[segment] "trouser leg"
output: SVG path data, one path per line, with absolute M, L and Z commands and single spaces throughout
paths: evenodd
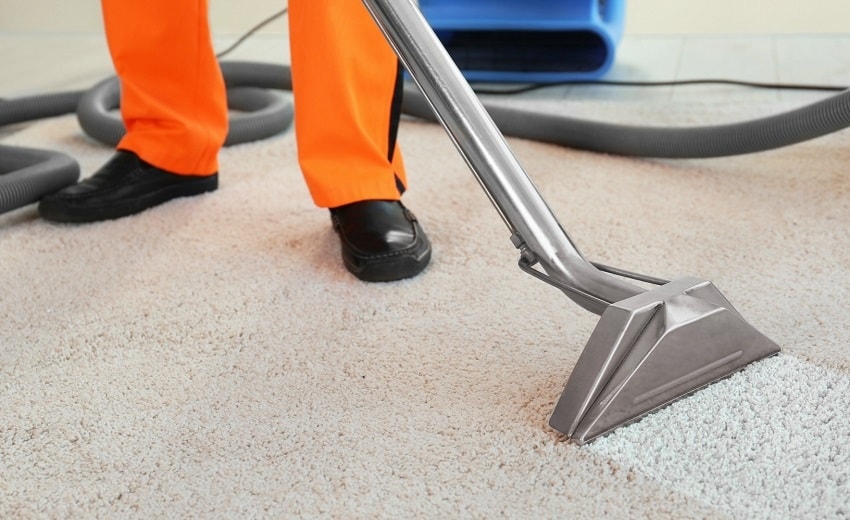
M 204 175 L 218 171 L 217 156 L 227 132 L 227 104 L 223 79 L 213 50 L 208 20 L 207 0 L 101 0 L 110 54 L 121 83 L 121 114 L 128 132 L 117 148 L 132 151 L 151 164 L 174 173 Z
M 401 99 L 401 72 L 397 58 L 363 4 L 358 0 L 289 0 L 289 13 L 293 88 L 295 103 L 295 121 L 299 163 L 314 202 L 320 207 L 335 207 L 357 201 L 375 199 L 398 200 L 407 183 L 401 154 L 396 141 Z

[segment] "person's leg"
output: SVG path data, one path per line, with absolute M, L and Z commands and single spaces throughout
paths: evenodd
M 127 132 L 118 145 L 116 155 L 92 176 L 76 185 L 44 198 L 39 206 L 40 214 L 50 220 L 79 222 L 117 218 L 138 212 L 176 197 L 192 195 L 217 189 L 217 156 L 226 136 L 228 124 L 226 97 L 223 79 L 212 47 L 206 0 L 147 0 L 143 2 L 127 2 L 123 0 L 101 0 L 108 45 L 121 85 L 121 113 Z
M 407 185 L 403 160 L 396 138 L 400 115 L 402 77 L 398 59 L 360 0 L 337 0 L 333 2 L 310 0 L 289 0 L 290 37 L 296 132 L 300 166 L 313 199 L 317 206 L 330 208 L 333 226 L 340 238 L 344 264 L 351 273 L 364 281 L 391 281 L 416 275 L 426 267 L 431 257 L 430 243 L 417 219 L 399 200 Z
M 403 161 L 396 143 L 396 132 L 400 115 L 401 91 L 401 72 L 397 58 L 360 0 L 337 0 L 330 2 L 307 0 L 291 0 L 289 6 L 292 75 L 299 162 L 314 201 L 318 206 L 331 208 L 366 199 L 398 200 L 406 183 Z
M 176 174 L 208 175 L 218 171 L 217 155 L 227 134 L 227 105 L 223 79 L 212 45 L 208 21 L 207 0 L 146 0 L 142 2 L 128 2 L 124 0 L 102 0 L 105 28 L 111 56 L 121 83 L 121 114 L 128 132 L 117 148 L 133 151 L 144 160 Z

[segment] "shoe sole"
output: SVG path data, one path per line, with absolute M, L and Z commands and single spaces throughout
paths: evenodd
M 361 266 L 352 265 L 349 261 L 344 262 L 346 267 L 349 272 L 362 281 L 371 282 L 391 282 L 413 277 L 421 273 L 430 262 L 431 253 L 429 249 L 423 256 L 418 259 L 409 256 L 405 256 L 386 261 L 376 262 L 373 260 Z

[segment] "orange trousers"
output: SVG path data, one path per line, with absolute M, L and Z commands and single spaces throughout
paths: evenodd
M 322 207 L 333 207 L 361 200 L 374 199 L 398 200 L 407 183 L 402 156 L 396 141 L 401 99 L 400 68 L 396 57 L 360 0 L 289 0 L 289 22 L 296 137 L 299 164 L 315 204 Z M 128 132 L 117 148 L 135 152 L 148 163 L 179 174 L 208 175 L 218 171 L 218 154 L 227 132 L 227 110 L 224 84 L 211 41 L 207 0 L 146 0 L 132 3 L 125 0 L 101 0 L 109 52 L 121 84 L 121 114 Z

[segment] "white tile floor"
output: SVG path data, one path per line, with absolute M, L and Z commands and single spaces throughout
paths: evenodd
M 625 36 L 618 46 L 614 66 L 603 79 L 649 81 L 716 78 L 769 82 L 820 84 L 850 87 L 850 33 L 843 35 L 707 36 Z M 108 52 L 101 34 L 60 34 L 0 33 L 0 99 L 33 94 L 85 88 L 112 74 Z M 825 93 L 744 89 L 739 87 L 716 85 L 657 87 L 606 87 L 581 85 L 552 87 L 526 95 L 559 98 L 635 101 L 682 101 L 730 92 L 772 100 L 804 101 L 823 97 Z M 288 61 L 288 44 L 285 37 L 260 34 L 250 38 L 227 57 L 233 59 L 284 63 Z M 225 49 L 236 37 L 216 38 L 216 49 Z

